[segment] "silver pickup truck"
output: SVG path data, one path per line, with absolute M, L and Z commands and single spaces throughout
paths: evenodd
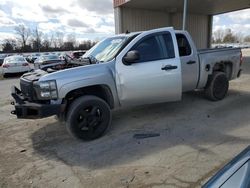
M 155 30 L 117 35 L 116 36 L 107 38 L 96 45 L 85 54 L 82 59 L 88 62 L 88 65 L 55 72 L 50 73 L 40 70 L 23 75 L 20 80 L 20 90 L 14 86 L 12 88 L 12 95 L 15 100 L 12 104 L 15 105 L 15 110 L 11 112 L 19 118 L 33 119 L 49 117 L 55 115 L 61 120 L 66 121 L 66 125 L 70 134 L 77 138 L 84 140 L 89 140 L 97 138 L 104 134 L 111 123 L 112 116 L 111 109 L 133 105 L 141 105 L 181 100 L 183 92 L 191 91 L 197 89 L 203 89 L 206 97 L 213 101 L 217 101 L 222 99 L 226 96 L 228 89 L 230 80 L 235 79 L 240 76 L 241 71 L 242 57 L 241 50 L 237 48 L 231 48 L 202 50 L 198 51 L 187 31 L 176 31 L 172 28 L 161 28 Z

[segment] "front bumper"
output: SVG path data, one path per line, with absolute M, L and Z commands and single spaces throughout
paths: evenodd
M 64 105 L 62 104 L 43 104 L 30 102 L 26 100 L 25 99 L 22 94 L 22 93 L 19 89 L 14 86 L 12 86 L 11 90 L 11 94 L 15 101 L 15 102 L 10 103 L 15 106 L 15 110 L 10 113 L 17 116 L 17 118 L 24 119 L 39 119 L 44 118 L 55 115 L 59 114 L 64 111 Z

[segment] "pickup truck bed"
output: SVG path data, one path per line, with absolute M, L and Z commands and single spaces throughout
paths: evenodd
M 207 82 L 208 75 L 211 75 L 214 70 L 215 72 L 217 68 L 219 70 L 224 68 L 227 75 L 228 80 L 232 80 L 240 76 L 241 71 L 240 69 L 241 63 L 240 65 L 241 57 L 241 49 L 239 48 L 220 48 L 218 49 L 206 49 L 198 50 L 198 54 L 200 63 L 200 68 L 204 70 L 209 69 L 208 71 L 201 71 L 200 79 L 197 88 L 201 89 L 202 87 L 203 89 Z

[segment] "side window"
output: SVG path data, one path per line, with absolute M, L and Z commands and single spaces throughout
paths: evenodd
M 181 34 L 176 34 L 176 35 L 178 46 L 180 56 L 187 56 L 191 55 L 191 48 L 189 43 L 185 35 Z
M 173 42 L 172 37 L 170 33 L 166 34 L 163 34 L 163 37 L 166 48 L 166 59 L 175 58 L 175 54 Z
M 143 62 L 159 60 L 164 58 L 164 56 L 160 45 L 156 37 L 157 36 L 151 36 L 141 41 L 132 48 L 131 50 L 137 50 L 139 52 L 140 56 L 140 60 L 136 62 Z

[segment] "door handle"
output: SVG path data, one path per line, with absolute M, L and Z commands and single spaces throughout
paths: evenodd
M 188 61 L 187 64 L 195 64 L 197 62 L 195 61 Z
M 163 67 L 162 66 L 161 70 L 166 70 L 164 71 L 171 70 L 179 68 L 177 66 L 167 65 Z

